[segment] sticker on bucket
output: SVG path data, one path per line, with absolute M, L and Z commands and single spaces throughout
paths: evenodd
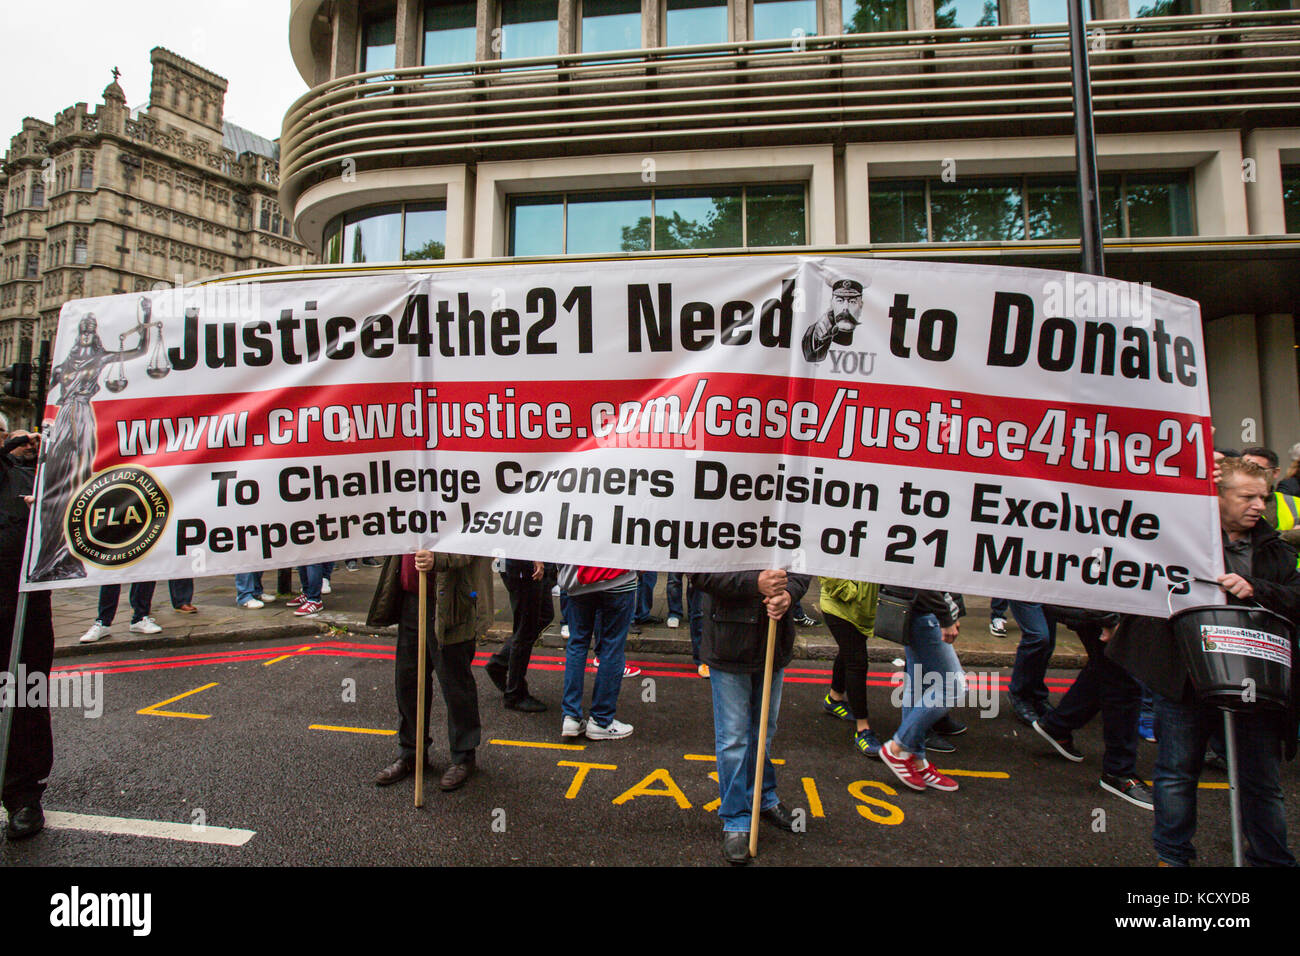
M 1291 664 L 1291 650 L 1289 642 L 1285 638 L 1262 631 L 1228 626 L 1202 624 L 1200 628 L 1203 650 L 1208 653 L 1234 654 L 1256 658 L 1281 664 L 1289 668 Z

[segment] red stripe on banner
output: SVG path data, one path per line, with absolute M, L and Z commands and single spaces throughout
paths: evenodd
M 1208 418 L 1187 414 L 899 385 L 869 385 L 847 380 L 713 373 L 661 379 L 546 381 L 335 384 L 224 395 L 184 396 L 167 403 L 185 409 L 185 416 L 159 418 L 157 400 L 106 399 L 95 402 L 98 443 L 96 471 L 123 463 L 160 466 L 385 453 L 426 448 L 454 452 L 482 451 L 487 440 L 493 454 L 570 453 L 613 447 L 756 453 L 1028 478 L 1152 493 L 1212 494 L 1207 467 L 1211 456 Z

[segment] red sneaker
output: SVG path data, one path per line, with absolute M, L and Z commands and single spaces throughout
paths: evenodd
M 922 780 L 927 787 L 946 792 L 958 791 L 958 785 L 956 781 L 938 772 L 931 763 L 927 763 L 919 772 Z
M 297 596 L 286 602 L 286 607 L 291 608 L 297 608 L 306 600 L 305 595 L 300 593 Z
M 893 755 L 890 750 L 891 740 L 882 747 L 879 755 L 881 760 L 892 770 L 902 783 L 913 790 L 923 791 L 928 787 L 913 755 L 903 758 Z

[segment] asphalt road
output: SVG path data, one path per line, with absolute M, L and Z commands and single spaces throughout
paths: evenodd
M 392 641 L 353 636 L 348 641 L 268 646 L 241 644 L 100 656 L 61 667 L 64 673 L 83 667 L 102 673 L 103 713 L 94 719 L 69 706 L 55 710 L 56 766 L 44 803 L 48 811 L 171 823 L 178 839 L 50 826 L 44 834 L 15 846 L 0 841 L 0 862 L 6 865 L 293 866 L 368 865 L 726 865 L 720 855 L 721 833 L 713 808 L 711 703 L 707 682 L 696 677 L 688 658 L 633 655 L 644 674 L 624 681 L 618 716 L 636 727 L 627 740 L 577 743 L 578 749 L 559 749 L 561 660 L 552 649 L 538 649 L 529 683 L 552 710 L 536 715 L 507 711 L 481 667 L 476 667 L 484 736 L 477 774 L 461 792 L 442 794 L 436 781 L 446 764 L 444 711 L 435 688 L 432 725 L 435 769 L 428 773 L 424 808 L 413 808 L 413 779 L 379 789 L 372 779 L 397 753 L 391 732 L 394 727 Z M 994 865 L 1151 866 L 1150 814 L 1102 791 L 1098 785 L 1101 746 L 1099 720 L 1076 738 L 1088 759 L 1078 766 L 1061 760 L 1005 707 L 989 718 L 972 708 L 954 712 L 971 726 L 953 754 L 934 758 L 940 769 L 960 772 L 958 793 L 909 792 L 881 762 L 865 758 L 851 747 L 851 725 L 824 715 L 821 705 L 830 665 L 796 661 L 788 671 L 775 748 L 781 798 L 803 812 L 807 832 L 791 834 L 763 826 L 758 865 Z M 1202 788 L 1197 843 L 1203 863 L 1225 865 L 1231 860 L 1224 777 L 1208 770 Z M 870 710 L 877 733 L 895 728 L 888 665 L 873 665 Z M 1294 763 L 1283 770 L 1288 802 L 1295 806 L 1298 787 Z M 253 832 L 231 836 L 240 846 L 192 842 L 227 836 L 216 827 Z M 1149 778 L 1155 746 L 1143 743 L 1138 767 Z M 1006 672 L 990 671 L 981 678 L 1005 683 Z M 1061 689 L 1072 675 L 1051 675 Z

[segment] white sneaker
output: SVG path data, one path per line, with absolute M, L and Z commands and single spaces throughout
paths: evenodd
M 679 628 L 680 624 L 680 618 L 676 616 L 668 616 L 666 623 L 666 627 L 673 629 Z
M 252 598 L 240 605 L 241 608 L 248 609 L 260 609 L 265 606 L 264 602 L 256 598 Z
M 163 630 L 150 616 L 146 616 L 139 621 L 131 624 L 129 628 L 131 632 L 146 634 L 154 634 L 159 633 Z
M 561 628 L 561 637 L 567 640 L 570 636 L 569 626 L 565 623 Z
M 330 578 L 322 578 L 321 593 L 323 595 L 331 593 Z
M 256 599 L 261 601 L 264 604 L 275 603 L 275 595 L 264 592 L 256 596 Z
M 79 643 L 92 643 L 110 635 L 110 628 L 97 621 L 96 621 L 80 639 Z
M 613 719 L 607 727 L 602 727 L 593 720 L 589 721 L 586 728 L 586 736 L 590 739 L 596 740 L 605 739 L 619 739 L 631 735 L 633 731 L 633 726 Z
M 569 738 L 581 736 L 588 728 L 588 722 L 587 718 L 578 719 L 565 715 L 563 719 L 561 736 L 565 738 Z

